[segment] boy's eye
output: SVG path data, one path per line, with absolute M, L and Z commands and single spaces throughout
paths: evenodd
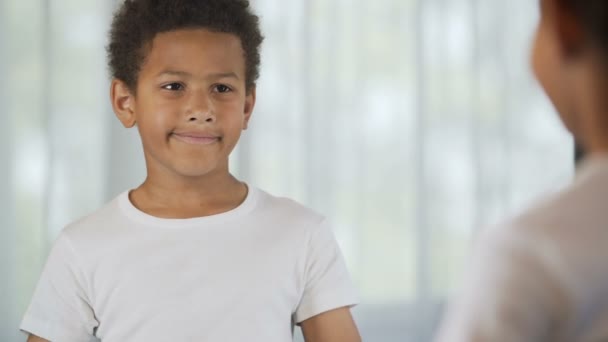
M 231 88 L 225 85 L 217 85 L 216 84 L 215 89 L 218 93 L 226 93 L 231 91 Z
M 182 84 L 178 83 L 172 83 L 162 86 L 163 89 L 173 91 L 179 91 L 184 89 L 184 87 Z

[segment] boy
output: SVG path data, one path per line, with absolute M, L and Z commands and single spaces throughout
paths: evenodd
M 538 28 L 533 57 L 533 67 L 537 77 L 559 113 L 564 123 L 588 153 L 580 168 L 575 182 L 560 194 L 499 228 L 491 230 L 485 235 L 462 293 L 448 313 L 437 340 L 443 342 L 485 341 L 498 342 L 541 342 L 608 341 L 608 174 L 608 0 L 541 0 L 541 19 Z
M 95 337 L 105 342 L 170 341 L 246 341 L 282 342 L 292 340 L 293 324 L 301 324 L 306 341 L 360 341 L 349 309 L 357 301 L 338 246 L 324 218 L 292 201 L 275 197 L 239 181 L 228 172 L 228 157 L 247 125 L 254 107 L 262 38 L 256 17 L 245 0 L 126 0 L 114 16 L 108 49 L 110 69 L 112 73 L 111 98 L 115 114 L 126 128 L 137 126 L 142 140 L 148 176 L 140 187 L 122 194 L 95 213 L 68 226 L 60 235 L 55 243 L 21 327 L 30 334 L 29 341 L 83 342 Z

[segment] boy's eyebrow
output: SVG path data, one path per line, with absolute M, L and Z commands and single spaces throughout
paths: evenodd
M 208 78 L 212 79 L 227 78 L 234 78 L 238 80 L 239 80 L 239 78 L 237 74 L 233 72 L 227 72 L 223 73 L 215 73 L 208 75 Z
M 205 77 L 209 79 L 230 78 L 234 78 L 238 80 L 240 79 L 236 73 L 232 72 L 226 72 L 224 73 L 214 73 L 210 74 Z M 188 77 L 192 77 L 192 74 L 188 73 L 189 72 L 170 70 L 165 70 L 156 75 L 159 77 L 164 75 L 175 76 Z
M 164 70 L 159 73 L 158 74 L 157 76 L 169 75 L 170 76 L 180 76 L 187 77 L 191 76 L 191 74 L 186 72 L 181 71 L 169 70 Z

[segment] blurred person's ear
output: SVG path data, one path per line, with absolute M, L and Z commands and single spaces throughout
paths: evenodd
M 579 19 L 574 12 L 573 6 L 564 0 L 543 0 L 543 7 L 544 15 L 548 15 L 553 25 L 555 34 L 562 52 L 565 57 L 575 57 L 583 50 L 586 45 L 586 41 L 585 32 Z
M 111 85 L 110 94 L 113 110 L 117 117 L 123 125 L 124 127 L 129 128 L 133 127 L 136 123 L 136 118 L 134 104 L 134 97 L 131 91 L 124 81 L 117 79 L 113 79 Z

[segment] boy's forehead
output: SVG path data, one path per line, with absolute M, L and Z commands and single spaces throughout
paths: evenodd
M 148 71 L 157 73 L 165 71 L 177 73 L 181 72 L 192 74 L 225 73 L 224 74 L 232 73 L 240 78 L 244 78 L 245 70 L 245 60 L 244 51 L 240 40 L 236 35 L 225 33 L 214 32 L 202 29 L 189 29 L 159 33 L 153 40 L 148 51 L 148 55 L 142 69 L 152 69 Z

